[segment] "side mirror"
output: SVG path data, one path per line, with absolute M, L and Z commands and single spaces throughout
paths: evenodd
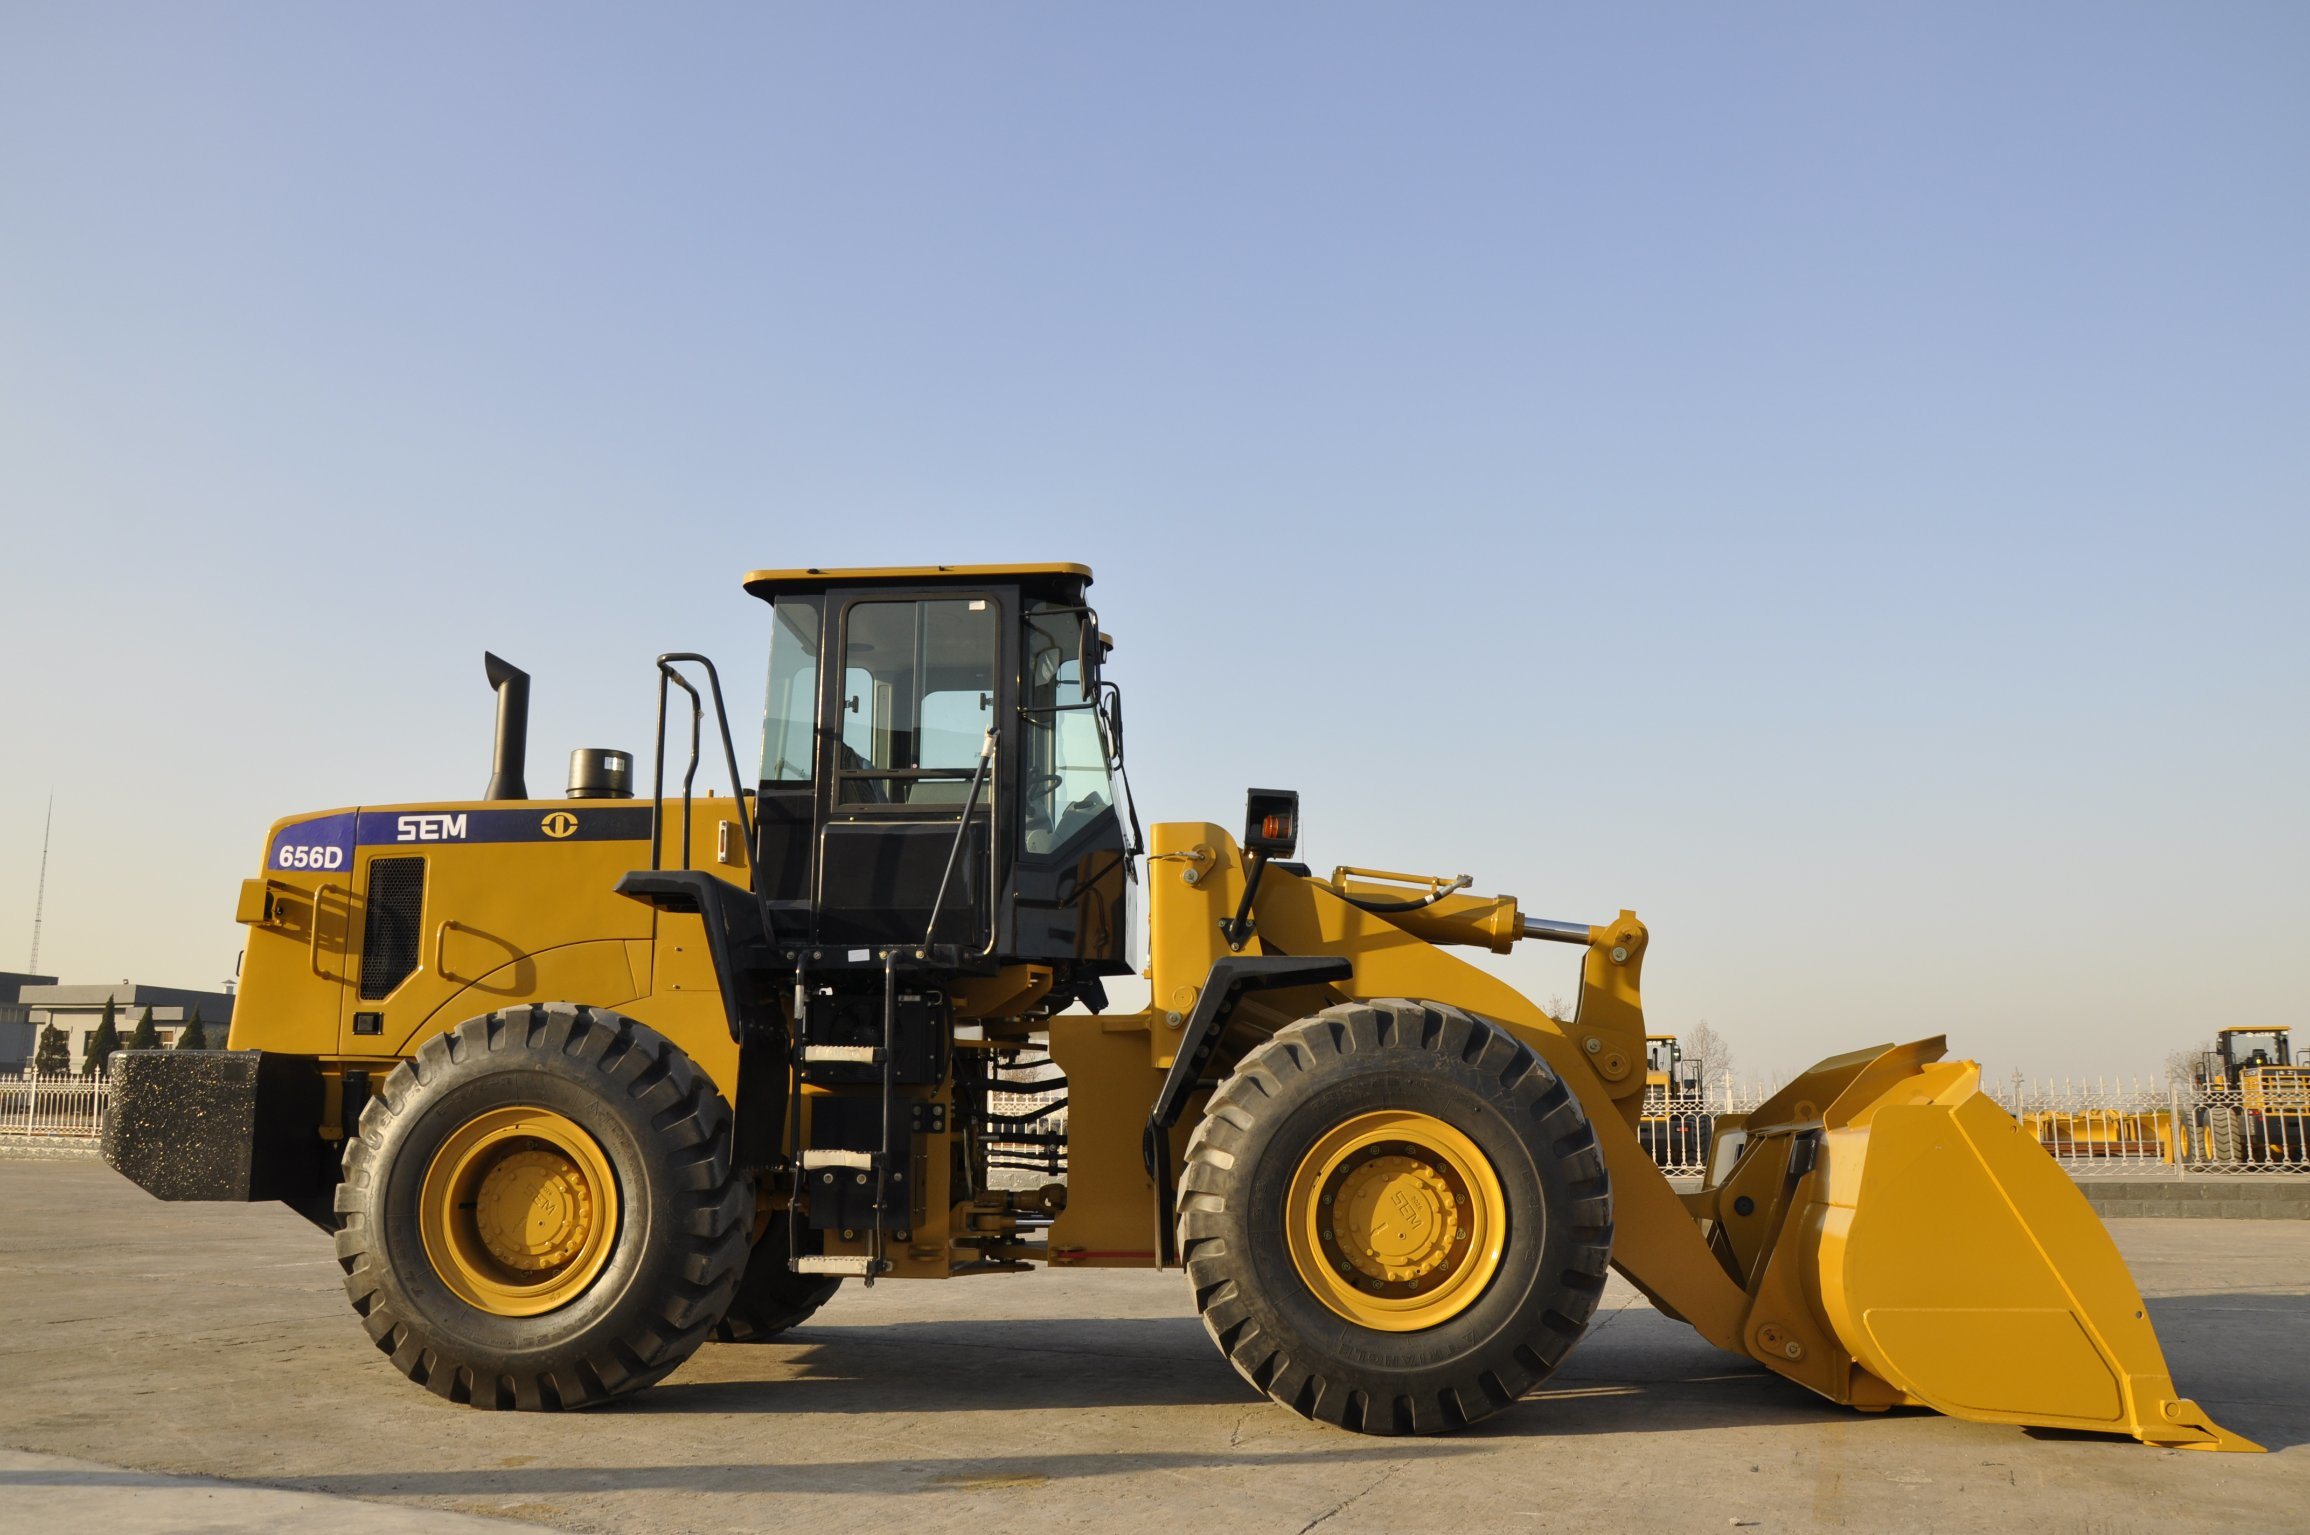
M 1246 829 L 1242 844 L 1246 852 L 1276 859 L 1289 859 L 1295 851 L 1299 832 L 1299 797 L 1296 791 L 1252 789 L 1247 792 Z
M 1123 716 L 1119 688 L 1109 685 L 1106 690 L 1104 709 L 1112 755 L 1116 761 L 1122 760 L 1124 752 Z
M 1082 617 L 1079 630 L 1078 673 L 1080 697 L 1086 701 L 1094 699 L 1097 693 L 1097 665 L 1099 637 L 1096 615 L 1086 610 Z

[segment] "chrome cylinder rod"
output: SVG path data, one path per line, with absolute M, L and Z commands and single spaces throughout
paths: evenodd
M 1583 945 L 1590 943 L 1592 931 L 1590 925 L 1555 920 L 1526 917 L 1522 919 L 1521 936 L 1525 938 Z

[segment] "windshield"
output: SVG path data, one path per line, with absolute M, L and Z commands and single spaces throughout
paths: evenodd
M 1032 855 L 1058 849 L 1115 804 L 1110 772 L 1111 755 L 1096 697 L 1085 697 L 1083 645 L 1094 628 L 1082 608 L 1050 608 L 1029 614 L 1026 646 L 1022 784 L 1023 849 Z

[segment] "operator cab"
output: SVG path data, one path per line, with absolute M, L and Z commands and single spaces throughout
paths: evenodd
M 2225 1028 L 2218 1032 L 2219 1053 L 2225 1078 L 2234 1081 L 2240 1072 L 2275 1066 L 2291 1066 L 2288 1028 L 2279 1026 L 2268 1028 Z
M 1670 1097 L 1697 1097 L 1702 1089 L 1704 1062 L 1684 1055 L 1676 1035 L 1651 1035 L 1646 1037 L 1648 1086 L 1657 1086 Z
M 827 963 L 863 957 L 851 945 L 950 945 L 962 962 L 1048 964 L 1058 973 L 1054 993 L 1103 1004 L 1100 977 L 1129 973 L 1134 837 L 1125 836 L 1119 692 L 1101 674 L 1108 643 L 1086 598 L 1092 572 L 1077 564 L 755 571 L 744 584 L 774 609 L 757 806 L 756 882 L 786 940 L 824 946 Z

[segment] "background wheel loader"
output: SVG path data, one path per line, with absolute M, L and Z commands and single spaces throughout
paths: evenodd
M 2203 1101 L 2197 1115 L 2207 1158 L 2220 1163 L 2244 1163 L 2252 1166 L 2297 1164 L 2310 1159 L 2310 1068 L 2293 1060 L 2288 1026 L 2231 1026 L 2218 1030 L 2214 1048 L 2202 1055 L 2194 1073 Z
M 575 1408 L 657 1381 L 707 1338 L 764 1339 L 805 1318 L 847 1280 L 946 1279 L 1049 1267 L 1183 1267 L 1213 1339 L 1253 1387 L 1312 1419 L 1385 1435 L 1453 1428 L 1506 1408 L 1558 1366 L 1585 1329 L 1611 1267 L 1715 1344 L 1862 1411 L 1917 1404 L 1975 1420 L 2126 1433 L 2159 1445 L 2250 1449 L 2177 1395 L 2139 1296 L 2108 1237 L 2068 1178 L 1932 1039 L 1824 1060 L 1720 1139 L 1714 1182 L 1680 1196 L 1638 1139 L 1647 1069 L 1639 980 L 1649 935 L 1631 911 L 1594 925 L 1538 919 L 1467 881 L 1296 863 L 1297 796 L 1253 789 L 1241 839 L 1210 823 L 1157 824 L 1144 845 L 1119 781 L 1123 713 L 1080 565 L 755 572 L 744 584 L 772 608 L 760 771 L 741 775 L 718 677 L 701 656 L 661 657 L 656 776 L 641 800 L 625 752 L 575 752 L 567 799 L 532 798 L 525 784 L 526 677 L 498 660 L 495 770 L 482 800 L 328 810 L 278 822 L 237 907 L 250 935 L 229 1052 L 124 1054 L 104 1144 L 110 1164 L 165 1199 L 282 1199 L 332 1234 L 354 1311 L 398 1370 L 448 1399 L 490 1408 Z M 1562 1023 L 1459 953 L 1563 942 L 1585 951 L 1576 1016 Z M 1132 972 L 1137 900 L 1150 907 L 1149 1007 L 1107 1012 L 1104 980 Z M 702 744 L 718 748 L 738 798 L 693 793 Z
M 1656 1164 L 1667 1170 L 1705 1165 L 1713 1133 L 1715 1116 L 1705 1110 L 1706 1061 L 1684 1052 L 1676 1035 L 1658 1034 L 1645 1036 L 1645 1085 L 1637 1131 L 1640 1144 Z

